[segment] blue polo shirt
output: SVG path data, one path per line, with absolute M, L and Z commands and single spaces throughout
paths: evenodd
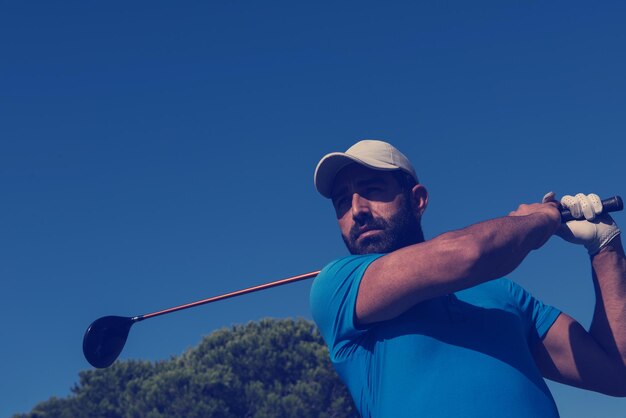
M 422 302 L 392 320 L 356 327 L 354 313 L 358 288 L 366 267 L 383 254 L 372 254 L 360 256 L 349 256 L 332 262 L 323 269 L 313 283 L 310 297 L 312 314 L 329 348 L 332 363 L 349 390 L 362 417 L 476 417 L 541 418 L 559 417 L 556 405 L 531 355 L 531 350 L 545 335 L 560 313 L 557 309 L 543 304 L 518 285 L 507 279 L 493 280 L 468 289 Z

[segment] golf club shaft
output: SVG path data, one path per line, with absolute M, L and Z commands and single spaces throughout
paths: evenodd
M 237 296 L 291 283 L 307 279 L 312 278 L 318 275 L 320 271 L 316 271 L 287 278 L 264 284 L 251 287 L 244 289 L 213 297 L 178 306 L 163 310 L 138 316 L 132 318 L 132 322 L 137 322 L 154 317 L 190 308 L 209 303 Z

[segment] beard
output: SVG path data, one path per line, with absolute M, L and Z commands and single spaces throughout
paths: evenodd
M 350 253 L 354 255 L 359 255 L 375 253 L 388 253 L 404 247 L 424 241 L 423 233 L 420 221 L 411 210 L 410 204 L 406 199 L 398 212 L 388 219 L 376 218 L 369 214 L 363 215 L 364 218 L 355 223 L 349 232 L 348 236 L 342 234 L 342 238 Z M 359 229 L 365 227 L 380 230 L 377 234 L 363 238 L 357 242 L 359 235 Z

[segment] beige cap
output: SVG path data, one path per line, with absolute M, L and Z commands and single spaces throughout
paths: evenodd
M 379 170 L 401 170 L 410 175 L 418 182 L 417 176 L 413 167 L 409 161 L 400 151 L 390 144 L 386 142 L 377 140 L 362 140 L 350 147 L 345 153 L 339 152 L 330 153 L 324 156 L 319 162 L 315 170 L 314 179 L 315 186 L 318 192 L 326 198 L 330 198 L 335 177 L 340 170 L 351 163 L 357 163 L 368 168 Z

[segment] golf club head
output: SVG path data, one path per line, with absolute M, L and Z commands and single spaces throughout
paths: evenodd
M 128 336 L 129 331 L 133 323 L 133 319 L 128 317 L 112 316 L 105 316 L 96 320 L 90 325 L 85 333 L 83 340 L 83 352 L 86 359 L 93 367 L 100 368 L 105 368 L 110 366 L 117 358 L 123 349 Z

